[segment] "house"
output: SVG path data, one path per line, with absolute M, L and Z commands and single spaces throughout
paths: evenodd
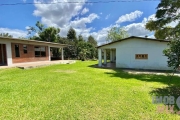
M 169 41 L 165 40 L 154 39 L 150 38 L 146 38 L 140 37 L 133 36 L 126 38 L 116 41 L 106 44 L 97 47 L 98 49 L 98 66 L 100 67 L 105 64 L 107 64 L 107 51 L 110 51 L 110 61 L 115 63 L 115 67 L 117 68 L 121 68 L 140 69 L 161 70 L 171 70 L 171 69 L 167 64 L 167 57 L 163 55 L 163 50 L 167 48 L 168 47 L 167 45 Z M 104 62 L 102 65 L 102 54 L 104 57 Z
M 9 66 L 15 63 L 31 62 L 42 61 L 50 61 L 51 59 L 51 55 L 50 48 L 61 48 L 62 51 L 61 56 L 62 60 L 64 59 L 63 48 L 68 46 L 64 44 L 62 44 L 42 41 L 32 40 L 21 39 L 13 38 L 0 37 L 0 65 L 7 65 Z

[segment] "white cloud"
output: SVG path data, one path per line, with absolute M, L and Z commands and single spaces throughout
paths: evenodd
M 16 29 L 2 28 L 0 28 L 0 33 L 8 33 L 14 37 L 14 38 L 23 37 L 27 37 L 27 31 L 20 30 Z
M 79 18 L 81 19 L 77 18 L 76 20 L 70 22 L 70 25 L 74 28 L 86 28 L 86 23 L 90 23 L 95 19 L 100 17 L 97 15 L 98 14 L 93 13 L 91 14 L 87 17 Z
M 131 14 L 126 14 L 119 17 L 119 18 L 116 22 L 117 24 L 129 21 L 133 21 L 137 18 L 142 16 L 143 12 L 141 11 L 136 10 L 136 11 L 129 13 Z
M 55 26 L 64 27 L 62 26 L 67 25 L 72 18 L 73 17 L 74 17 L 79 14 L 80 10 L 82 9 L 84 5 L 86 0 L 79 0 L 79 3 L 73 4 L 64 3 L 62 4 L 35 4 L 36 10 L 34 10 L 33 15 L 38 16 L 42 17 L 41 18 L 41 21 L 45 24 L 49 26 Z M 38 0 L 34 0 L 35 3 L 39 3 L 39 1 Z M 63 0 L 66 2 L 71 2 L 71 0 Z M 51 0 L 52 3 L 54 3 L 57 1 L 55 0 Z
M 125 27 L 125 28 L 131 37 L 132 36 L 143 36 L 147 35 L 151 33 L 149 30 L 146 30 L 145 25 L 145 23 L 134 23 L 130 24 L 126 26 Z
M 109 13 L 105 18 L 105 19 L 109 19 L 110 15 Z
M 27 0 L 21 0 L 25 3 Z
M 89 9 L 88 8 L 84 8 L 81 13 L 81 15 L 83 15 L 87 13 L 88 11 L 89 13 Z

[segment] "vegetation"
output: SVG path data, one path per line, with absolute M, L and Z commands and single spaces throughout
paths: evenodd
M 179 49 L 180 41 L 180 16 L 179 12 L 180 8 L 180 4 L 179 0 L 161 0 L 157 8 L 156 17 L 156 19 L 154 20 L 150 20 L 146 25 L 146 27 L 148 30 L 155 31 L 155 37 L 159 39 L 165 39 L 170 40 L 169 47 L 171 47 L 165 50 L 164 51 L 165 56 L 167 56 L 169 60 L 168 59 L 168 64 L 169 66 L 174 68 L 175 71 L 179 66 L 180 64 L 180 47 Z M 177 25 L 174 27 L 169 26 L 170 22 L 171 24 L 173 22 L 177 22 Z
M 107 42 L 111 42 L 119 40 L 130 36 L 128 34 L 127 31 L 123 28 L 117 27 L 113 27 L 108 31 Z
M 179 95 L 180 88 L 179 77 L 173 77 L 172 85 L 176 86 L 177 89 L 168 89 L 167 87 L 168 77 L 160 75 L 130 74 L 124 72 L 118 69 L 110 70 L 112 69 L 107 69 L 93 68 L 92 66 L 98 62 L 87 61 L 85 62 L 78 62 L 74 64 L 58 65 L 54 65 L 46 67 L 24 70 L 16 68 L 8 69 L 0 69 L 0 106 L 0 119 L 4 120 L 7 119 L 14 119 L 12 120 L 21 119 L 63 119 L 87 119 L 89 120 L 94 119 L 98 120 L 111 119 L 121 119 L 119 120 L 128 119 L 172 119 L 170 120 L 180 119 L 180 115 L 165 113 L 157 113 L 157 104 L 152 104 L 152 95 L 165 95 L 174 96 L 174 94 Z
M 12 38 L 13 36 L 8 33 L 0 33 L 0 37 L 8 37 Z
M 157 11 L 155 16 L 156 18 L 155 20 L 151 20 L 146 24 L 146 28 L 151 31 L 155 31 L 155 37 L 159 39 L 169 39 L 171 35 L 179 36 L 180 21 L 179 23 L 180 16 L 179 14 L 180 4 L 179 0 L 161 0 L 161 1 L 157 7 Z M 169 24 L 172 22 L 176 22 L 178 23 L 174 28 L 169 26 Z
M 31 34 L 30 39 L 45 41 L 52 42 L 57 42 L 63 44 L 68 44 L 69 46 L 64 49 L 64 55 L 66 59 L 81 59 L 79 60 L 93 59 L 97 58 L 97 51 L 96 46 L 97 48 L 97 41 L 92 37 L 94 36 L 89 36 L 86 42 L 86 39 L 85 41 L 82 35 L 78 35 L 80 36 L 77 38 L 76 31 L 72 27 L 68 30 L 67 37 L 61 37 L 59 33 L 60 33 L 60 29 L 59 28 L 51 27 L 47 27 L 46 29 L 45 25 L 44 25 L 38 21 L 37 20 L 36 27 L 33 27 L 29 26 L 28 33 Z M 53 47 L 53 55 L 55 55 L 57 57 L 61 55 L 61 53 L 59 49 L 54 49 Z M 36 33 L 38 33 L 38 36 L 33 35 Z

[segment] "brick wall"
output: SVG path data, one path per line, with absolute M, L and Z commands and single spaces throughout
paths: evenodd
M 49 60 L 48 48 L 46 45 L 46 57 L 35 57 L 35 53 L 34 48 L 35 45 L 25 44 L 15 43 L 11 43 L 12 51 L 12 59 L 13 63 L 29 62 L 41 61 L 45 61 Z M 16 57 L 15 54 L 15 45 L 18 44 L 19 46 L 20 57 Z M 23 45 L 27 45 L 27 53 L 24 53 L 23 46 Z

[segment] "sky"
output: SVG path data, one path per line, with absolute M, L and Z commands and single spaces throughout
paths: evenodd
M 76 31 L 77 36 L 82 35 L 86 40 L 89 35 L 91 35 L 97 40 L 99 45 L 106 43 L 107 31 L 114 27 L 124 27 L 127 31 L 130 36 L 139 36 L 143 37 L 147 35 L 149 37 L 154 37 L 153 32 L 149 31 L 145 29 L 145 24 L 151 19 L 155 19 L 156 8 L 160 1 L 156 0 L 113 0 L 114 1 L 120 1 L 118 2 L 107 2 L 112 0 L 101 0 L 108 3 L 94 3 L 100 0 L 4 0 L 0 2 L 0 33 L 8 33 L 12 35 L 16 38 L 19 37 L 28 37 L 27 30 L 28 26 L 35 26 L 36 22 L 39 21 L 44 24 L 48 27 L 52 26 L 60 28 L 60 35 L 64 37 L 66 36 L 68 31 L 70 27 L 73 27 Z M 26 3 L 24 4 L 9 5 L 15 3 Z M 54 3 L 52 4 L 38 4 L 40 3 Z M 75 3 L 67 3 L 69 2 L 77 2 Z M 1 5 L 5 3 L 7 5 Z

